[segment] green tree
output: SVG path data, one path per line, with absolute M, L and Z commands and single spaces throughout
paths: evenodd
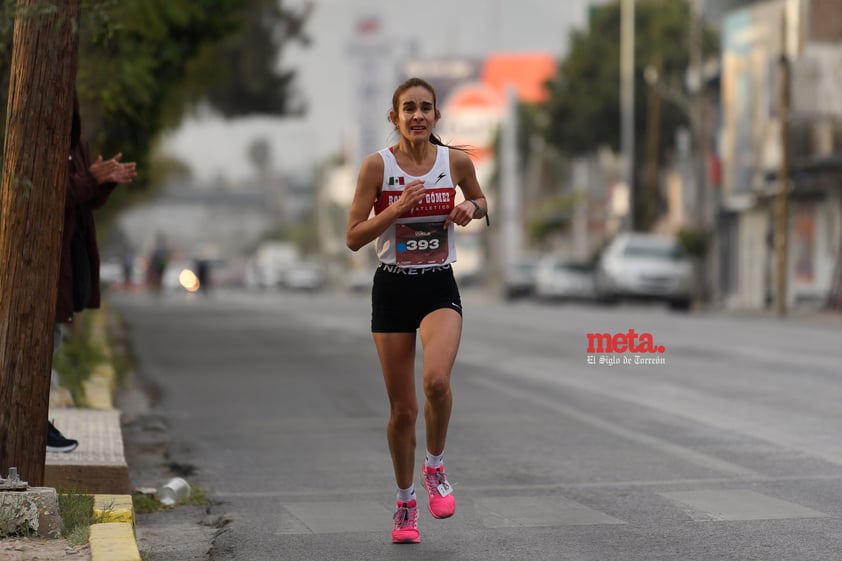
M 549 117 L 545 132 L 547 141 L 565 154 L 576 155 L 591 153 L 604 145 L 618 151 L 620 147 L 620 4 L 616 2 L 592 8 L 588 29 L 572 34 L 568 55 L 560 63 L 556 79 L 549 84 L 550 96 L 544 107 Z M 646 156 L 647 134 L 656 132 L 648 130 L 651 87 L 644 80 L 646 68 L 651 65 L 660 68 L 659 81 L 664 88 L 686 96 L 685 77 L 689 62 L 691 16 L 687 0 L 637 0 L 635 22 L 635 169 L 639 172 L 635 180 L 635 193 L 639 192 Z M 657 152 L 661 159 L 672 147 L 676 128 L 688 125 L 688 116 L 683 108 L 672 100 L 665 97 L 660 100 L 657 137 Z M 705 29 L 702 48 L 705 55 L 717 53 L 718 45 L 715 33 Z
M 95 151 L 111 152 L 118 150 L 139 164 L 139 184 L 144 185 L 151 152 L 160 133 L 179 124 L 184 116 L 203 102 L 228 117 L 260 113 L 280 115 L 303 111 L 303 105 L 295 89 L 295 72 L 281 67 L 283 48 L 291 41 L 309 43 L 304 28 L 312 6 L 293 9 L 281 0 L 83 0 L 77 83 L 82 110 L 84 131 Z M 14 0 L 0 0 L 0 105 L 5 109 Z M 114 194 L 119 198 L 132 190 L 121 190 Z M 45 6 L 53 0 L 40 0 Z
M 294 72 L 277 70 L 280 46 L 293 39 L 307 40 L 302 30 L 309 8 L 296 12 L 268 0 L 0 0 L 0 131 L 4 140 L 2 179 L 0 187 L 0 263 L 0 447 L 0 470 L 16 464 L 30 484 L 43 485 L 46 419 L 55 300 L 64 199 L 74 85 L 83 104 L 83 128 L 95 151 L 121 151 L 144 170 L 157 135 L 168 126 L 174 126 L 197 99 L 220 105 L 220 112 L 230 116 L 255 112 L 284 113 L 290 111 Z M 207 71 L 208 65 L 223 60 L 236 70 L 235 75 Z M 233 85 L 220 82 L 231 79 L 240 81 Z M 122 188 L 114 196 L 125 196 Z
M 313 5 L 306 5 L 301 12 L 293 12 L 283 8 L 281 3 L 276 0 L 251 0 L 242 6 L 240 15 L 241 25 L 221 42 L 203 50 L 193 76 L 204 78 L 194 82 L 193 98 L 204 100 L 227 117 L 234 117 L 244 113 L 281 114 L 302 114 L 306 109 L 306 104 L 294 88 L 295 70 L 278 70 L 279 57 L 286 42 L 294 38 L 305 45 L 309 44 L 309 37 L 305 34 L 304 25 Z

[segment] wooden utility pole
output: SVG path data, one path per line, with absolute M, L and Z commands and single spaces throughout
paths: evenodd
M 712 230 L 709 218 L 708 190 L 705 166 L 708 146 L 707 134 L 707 117 L 705 111 L 705 84 L 703 68 L 704 48 L 703 50 L 705 0 L 693 0 L 690 6 L 691 13 L 689 55 L 692 89 L 692 96 L 689 102 L 689 114 L 692 134 L 692 158 L 694 193 L 694 223 L 699 233 L 706 235 Z M 694 259 L 695 297 L 701 305 L 708 301 L 710 288 L 714 283 L 710 274 L 716 270 L 713 252 L 708 245 L 703 255 Z
M 2 178 L 0 182 L 0 363 L 0 474 L 5 475 L 11 466 L 17 467 L 20 477 L 34 486 L 43 485 L 50 378 L 59 258 L 63 225 L 70 133 L 77 62 L 80 0 L 18 0 L 14 29 Z
M 694 0 L 690 7 L 691 13 L 689 55 L 689 59 L 693 85 L 693 90 L 688 113 L 691 121 L 694 162 L 693 181 L 695 185 L 695 225 L 702 230 L 708 226 L 707 200 L 708 196 L 705 173 L 706 142 L 704 106 L 705 100 L 705 89 L 703 68 L 704 0 Z
M 781 153 L 779 167 L 779 187 L 776 200 L 775 241 L 776 267 L 776 307 L 778 315 L 782 317 L 787 314 L 788 262 L 788 239 L 789 219 L 788 200 L 789 178 L 789 120 L 790 98 L 790 66 L 787 51 L 787 24 L 786 15 L 784 11 L 782 27 L 782 48 L 779 63 L 779 112 Z

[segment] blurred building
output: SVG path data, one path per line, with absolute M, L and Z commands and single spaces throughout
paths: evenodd
M 117 225 L 127 245 L 138 255 L 147 255 L 151 250 L 159 237 L 163 237 L 174 259 L 189 260 L 210 252 L 216 259 L 247 255 L 262 237 L 274 227 L 277 218 L 267 200 L 267 193 L 256 187 L 252 189 L 199 188 L 185 183 L 168 188 L 162 196 L 149 203 L 135 206 L 120 215 Z
M 677 131 L 673 155 L 660 172 L 659 185 L 668 210 L 659 218 L 656 229 L 675 233 L 681 226 L 698 224 L 715 232 L 713 254 L 708 263 L 710 292 L 725 307 L 759 309 L 771 306 L 776 297 L 775 201 L 782 183 L 779 173 L 783 152 L 781 110 L 781 57 L 789 61 L 791 94 L 786 124 L 789 171 L 787 183 L 789 205 L 786 302 L 789 307 L 834 305 L 842 310 L 842 95 L 842 3 L 838 0 L 687 0 L 721 36 L 721 55 L 719 61 L 706 61 L 701 72 L 697 140 L 689 136 L 692 131 Z M 626 210 L 627 194 L 622 191 L 616 155 L 609 152 L 574 159 L 569 186 L 588 195 L 575 209 L 566 252 L 584 257 L 621 226 L 619 219 Z M 695 182 L 701 185 L 701 198 L 696 190 Z M 694 161 L 703 162 L 700 173 Z
M 739 8 L 748 6 L 752 4 L 765 2 L 767 0 L 690 0 L 704 9 L 704 15 L 707 21 L 715 26 L 721 25 L 722 20 L 727 13 Z
M 779 171 L 784 147 L 781 137 L 783 125 L 788 128 L 789 206 L 787 280 L 787 305 L 825 305 L 838 287 L 833 284 L 842 264 L 842 108 L 838 94 L 842 85 L 842 19 L 838 0 L 774 0 L 753 3 L 725 13 L 722 24 L 721 127 L 718 146 L 723 168 L 718 219 L 720 256 L 719 290 L 725 305 L 743 308 L 763 308 L 775 300 L 775 198 L 781 186 Z M 781 120 L 781 57 L 785 57 L 791 68 L 789 118 L 785 124 Z

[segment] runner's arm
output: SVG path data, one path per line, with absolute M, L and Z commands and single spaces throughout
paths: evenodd
M 445 227 L 451 222 L 464 226 L 472 220 L 483 218 L 487 215 L 488 211 L 487 201 L 477 178 L 474 165 L 468 154 L 460 150 L 451 149 L 451 157 L 452 175 L 455 184 L 459 186 L 466 200 L 454 208 L 446 222 Z M 470 202 L 474 201 L 476 206 Z

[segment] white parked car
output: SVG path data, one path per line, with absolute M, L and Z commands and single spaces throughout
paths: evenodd
M 594 281 L 592 267 L 586 263 L 563 259 L 556 257 L 547 257 L 540 262 L 535 271 L 535 279 L 534 294 L 537 298 L 550 299 L 589 300 L 594 297 Z
M 692 262 L 674 237 L 661 235 L 638 233 L 623 233 L 616 236 L 608 245 L 600 257 L 597 267 L 595 278 L 597 296 L 601 301 L 612 302 L 628 299 L 643 299 L 667 302 L 673 309 L 686 310 L 690 307 L 693 283 L 693 271 Z
M 103 260 L 100 265 L 100 282 L 105 286 L 119 283 L 124 281 L 124 272 L 122 264 L 116 260 L 112 259 L 107 260 Z
M 520 297 L 525 297 L 533 295 L 535 288 L 535 275 L 538 264 L 538 260 L 534 258 L 524 258 L 513 264 L 504 276 L 504 296 L 508 301 Z
M 292 266 L 286 270 L 282 282 L 283 287 L 294 290 L 311 291 L 316 291 L 321 289 L 325 283 L 325 274 L 321 267 L 315 264 L 302 262 Z
M 344 283 L 346 288 L 352 292 L 370 292 L 373 284 L 374 268 L 363 267 L 349 270 L 344 276 Z

